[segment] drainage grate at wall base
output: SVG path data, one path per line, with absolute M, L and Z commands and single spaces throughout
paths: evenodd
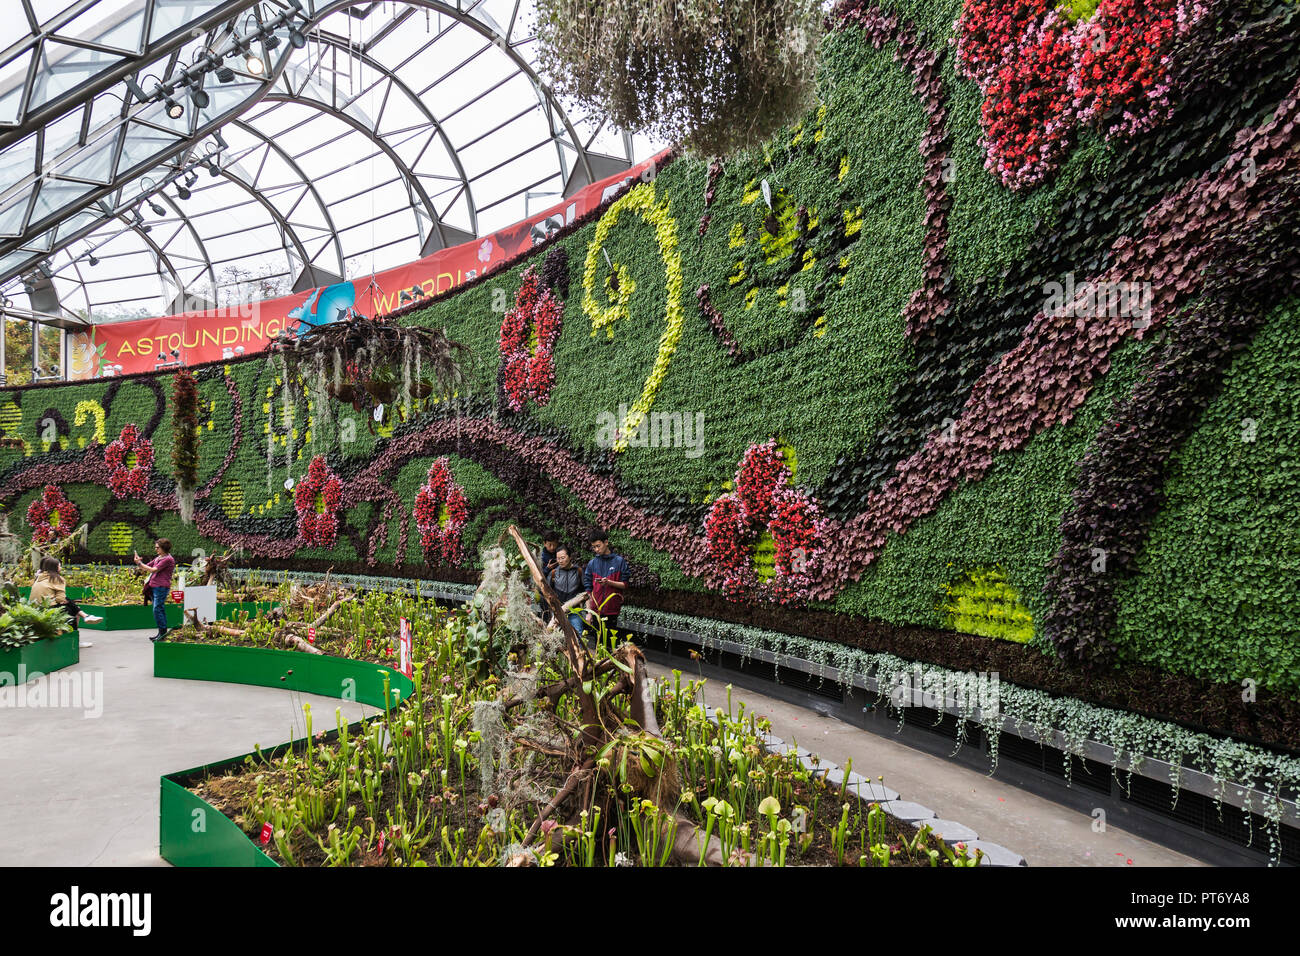
M 1216 807 L 1213 798 L 1184 789 L 1179 792 L 1177 804 L 1172 807 L 1173 791 L 1169 784 L 1134 774 L 1126 787 L 1117 788 L 1121 799 L 1145 810 L 1239 846 L 1265 854 L 1269 853 L 1268 822 L 1261 814 L 1247 812 L 1231 804 L 1223 803 Z M 1281 863 L 1300 866 L 1300 829 L 1282 825 L 1279 836 Z
M 982 728 L 974 722 L 965 721 L 953 714 L 922 706 L 901 708 L 905 715 L 904 726 L 924 730 L 954 742 L 958 741 L 962 723 L 965 723 L 966 733 L 963 746 L 982 747 Z M 890 719 L 897 721 L 900 715 L 900 709 L 890 704 L 886 704 L 886 713 Z
M 1062 750 L 1029 740 L 1010 733 L 1002 733 L 999 738 L 998 746 L 999 760 L 1007 759 L 1027 766 L 1062 780 L 1066 780 L 1066 759 L 1071 760 L 1073 764 L 1069 778 L 1071 785 L 1106 795 L 1111 794 L 1113 777 L 1111 767 L 1104 763 L 1068 754 Z

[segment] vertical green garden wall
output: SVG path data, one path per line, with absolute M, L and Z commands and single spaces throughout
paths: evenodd
M 195 524 L 181 523 L 171 469 L 171 375 L 0 391 L 0 505 L 22 531 L 31 505 L 53 488 L 38 514 L 90 522 L 90 555 L 118 560 L 166 535 L 184 561 L 197 549 L 240 549 L 247 564 L 468 579 L 477 553 L 513 521 L 533 532 L 556 526 L 577 545 L 592 525 L 606 525 L 634 568 L 634 601 L 763 613 L 792 631 L 826 611 L 869 619 L 872 625 L 968 633 L 1076 663 L 1138 665 L 1217 682 L 1252 680 L 1291 697 L 1300 689 L 1295 622 L 1300 613 L 1296 240 L 1300 187 L 1296 3 L 1159 0 L 1135 13 L 1118 0 L 1066 15 L 1035 1 L 1012 6 L 1007 33 L 988 30 L 999 5 L 967 0 L 845 3 L 824 42 L 820 106 L 762 149 L 718 163 L 679 157 L 529 256 L 393 320 L 446 329 L 475 355 L 457 395 L 353 409 L 264 355 L 198 369 L 201 441 Z M 116 494 L 104 448 L 134 424 L 153 449 L 144 489 Z M 1159 41 L 1145 82 L 1125 70 L 1143 16 Z M 1054 38 L 1052 60 L 1023 45 L 1044 34 Z M 1072 72 L 1095 66 L 1107 80 L 1072 85 Z

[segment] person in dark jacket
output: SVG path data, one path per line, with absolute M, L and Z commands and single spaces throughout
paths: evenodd
M 557 549 L 555 565 L 547 576 L 547 584 L 555 591 L 561 602 L 565 611 L 569 611 L 580 604 L 586 596 L 582 579 L 582 569 L 572 561 L 569 549 L 563 545 Z M 549 620 L 549 611 L 545 618 Z
M 599 617 L 609 629 L 615 626 L 626 592 L 630 569 L 625 557 L 612 552 L 608 535 L 604 530 L 596 529 L 588 536 L 595 556 L 586 565 L 583 572 L 583 585 L 588 597 L 585 615 L 587 625 L 599 629 Z

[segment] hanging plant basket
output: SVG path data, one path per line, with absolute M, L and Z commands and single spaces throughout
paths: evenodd
M 394 393 L 394 385 L 391 381 L 375 380 L 369 380 L 364 385 L 365 391 L 380 404 L 388 404 L 393 401 Z
M 373 404 L 390 404 L 402 397 L 425 398 L 439 390 L 449 392 L 466 380 L 462 368 L 472 360 L 471 349 L 447 337 L 444 330 L 405 325 L 360 316 L 307 330 L 301 337 L 285 334 L 271 346 L 270 352 L 284 361 L 286 375 L 303 374 L 303 366 L 309 367 L 303 377 L 316 382 L 325 396 L 360 410 Z
M 760 144 L 781 128 L 793 124 L 814 101 L 817 53 L 824 14 L 820 0 L 788 0 L 782 3 L 748 0 L 617 0 L 595 4 L 584 0 L 537 0 L 540 67 L 558 93 L 570 95 L 591 112 L 606 116 L 615 127 L 682 144 L 699 155 L 725 155 Z

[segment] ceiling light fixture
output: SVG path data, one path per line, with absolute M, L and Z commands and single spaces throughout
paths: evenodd
M 178 101 L 169 96 L 165 99 L 166 107 L 166 111 L 168 116 L 173 119 L 178 119 L 182 117 L 184 113 L 184 106 Z

